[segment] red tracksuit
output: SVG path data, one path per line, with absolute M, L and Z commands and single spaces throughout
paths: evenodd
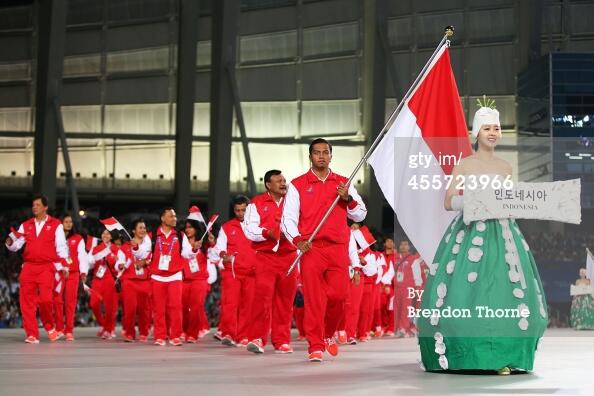
M 212 261 L 218 261 L 222 255 L 234 255 L 234 259 L 230 262 L 218 262 L 221 269 L 221 285 L 220 318 L 218 328 L 223 337 L 227 336 L 238 342 L 248 338 L 248 333 L 250 325 L 252 304 L 255 284 L 255 252 L 252 247 L 251 241 L 247 239 L 242 229 L 241 222 L 236 217 L 223 224 L 219 233 L 216 244 L 212 250 L 213 254 Z
M 361 309 L 361 305 L 365 286 L 365 280 L 364 275 L 359 268 L 354 268 L 355 273 L 353 278 L 350 283 L 349 292 L 345 305 L 345 328 L 348 339 L 355 338 L 357 337 L 357 332 Z
M 393 279 L 389 279 L 389 283 L 382 281 L 381 300 L 381 305 L 382 325 L 385 331 L 393 333 L 395 330 L 395 322 L 393 301 L 394 297 Z M 384 251 L 384 255 L 388 270 L 394 270 L 395 254 L 386 254 Z M 385 292 L 387 287 L 389 289 L 389 293 Z
M 288 277 L 286 272 L 296 257 L 296 248 L 280 232 L 280 222 L 284 203 L 283 199 L 277 204 L 269 193 L 264 193 L 253 198 L 246 211 L 244 222 L 246 236 L 253 241 L 253 247 L 256 251 L 256 281 L 252 314 L 252 325 L 248 335 L 250 340 L 261 339 L 265 346 L 270 332 L 273 346 L 277 349 L 284 344 L 290 344 L 290 334 L 294 300 L 297 288 L 297 271 L 293 271 Z M 268 239 L 267 235 L 269 230 L 279 236 L 279 240 Z
M 99 325 L 107 332 L 111 333 L 115 331 L 117 313 L 119 296 L 115 288 L 115 278 L 117 274 L 116 264 L 123 255 L 119 248 L 115 244 L 110 244 L 108 248 L 102 243 L 94 248 L 92 251 L 93 256 L 100 254 L 105 248 L 109 249 L 109 254 L 103 258 L 95 260 L 94 269 L 94 275 L 91 286 L 102 298 L 102 300 L 94 293 L 91 295 L 89 304 Z M 100 309 L 102 304 L 104 312 Z
M 160 226 L 156 234 L 156 240 L 150 265 L 151 279 L 154 328 L 154 336 L 155 340 L 175 339 L 181 337 L 182 327 L 182 296 L 183 284 L 182 279 L 183 257 L 190 257 L 194 254 L 187 238 L 183 233 L 171 230 L 168 235 L 164 234 Z M 180 243 L 183 245 L 180 253 Z
M 384 253 L 375 251 L 372 253 L 375 255 L 376 261 L 378 264 L 378 273 L 376 277 L 375 285 L 372 290 L 373 296 L 372 295 L 373 303 L 373 316 L 370 330 L 374 331 L 376 337 L 381 335 L 382 321 L 382 300 L 383 288 L 381 283 L 381 279 L 386 271 L 386 267 L 383 254 Z M 380 262 L 381 264 L 381 270 L 380 267 Z
M 195 257 L 190 259 L 182 258 L 183 262 L 183 278 L 182 303 L 182 328 L 187 338 L 198 339 L 198 335 L 199 331 L 209 327 L 205 307 L 205 303 L 210 287 L 207 281 L 209 276 L 207 269 L 207 258 L 201 249 Z
M 348 245 L 350 237 L 350 230 L 347 224 L 347 216 L 355 221 L 362 221 L 366 214 L 366 207 L 351 183 L 348 193 L 353 198 L 350 203 L 340 200 L 314 239 L 310 250 L 302 256 L 300 266 L 305 304 L 304 328 L 309 345 L 308 352 L 325 351 L 325 339 L 332 337 L 343 314 L 344 304 L 349 288 L 349 264 Z M 305 174 L 293 180 L 288 186 L 282 220 L 283 233 L 295 244 L 308 239 L 337 196 L 337 187 L 341 183 L 347 184 L 348 179 L 332 172 L 328 174 L 325 180 L 321 180 L 311 169 Z
M 87 274 L 88 268 L 85 246 L 82 236 L 75 234 L 71 234 L 67 240 L 71 262 L 68 267 L 69 271 L 68 276 L 65 280 L 60 274 L 60 286 L 59 291 L 54 290 L 54 309 L 56 325 L 56 330 L 67 334 L 73 332 L 75 313 L 78 300 L 78 294 L 80 275 L 82 273 Z M 65 322 L 64 319 L 64 309 L 65 311 Z
M 53 288 L 55 284 L 54 276 L 56 271 L 55 263 L 59 262 L 67 266 L 66 258 L 68 254 L 66 245 L 64 252 L 58 252 L 56 246 L 56 233 L 63 233 L 61 222 L 48 215 L 38 236 L 37 234 L 35 217 L 26 221 L 19 227 L 18 233 L 23 234 L 23 238 L 19 238 L 20 244 L 15 243 L 8 249 L 14 251 L 18 250 L 24 241 L 23 266 L 19 277 L 20 287 L 20 293 L 19 298 L 24 330 L 27 336 L 39 337 L 39 331 L 36 316 L 37 306 L 39 305 L 40 316 L 44 327 L 48 332 L 54 329 L 53 304 Z
M 409 296 L 409 288 L 418 289 L 417 284 L 419 281 L 415 279 L 415 275 L 413 272 L 413 265 L 419 265 L 415 261 L 419 258 L 418 254 L 401 257 L 396 265 L 395 272 L 395 298 L 394 302 L 395 326 L 397 330 L 409 333 L 414 330 L 414 326 L 411 320 L 408 316 L 408 306 L 417 306 L 416 298 L 411 299 Z
M 151 319 L 151 307 L 150 303 L 151 293 L 151 285 L 148 267 L 144 267 L 136 268 L 135 262 L 144 259 L 150 260 L 150 252 L 145 251 L 139 254 L 139 248 L 134 249 L 128 241 L 122 247 L 127 259 L 127 267 L 121 276 L 122 290 L 121 294 L 123 309 L 122 327 L 127 337 L 136 338 L 136 334 L 135 323 L 138 322 L 138 334 L 141 336 L 148 336 Z M 150 239 L 147 235 L 142 244 L 148 244 L 150 251 Z

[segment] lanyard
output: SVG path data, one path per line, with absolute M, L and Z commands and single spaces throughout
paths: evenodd
M 170 252 L 166 255 L 170 256 L 172 255 L 173 247 L 178 238 L 175 236 L 172 240 L 169 251 Z M 157 240 L 157 244 L 159 249 L 159 253 L 162 254 L 163 252 L 162 247 L 161 236 L 159 236 Z

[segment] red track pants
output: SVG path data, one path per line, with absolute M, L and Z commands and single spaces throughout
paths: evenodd
M 289 277 L 287 271 L 296 256 L 296 252 L 285 253 L 263 252 L 256 252 L 256 265 L 255 288 L 251 319 L 251 326 L 248 339 L 252 340 L 260 338 L 265 345 L 270 332 L 273 346 L 277 348 L 284 344 L 290 344 L 291 334 L 291 325 L 293 310 L 293 304 L 297 288 L 297 272 L 293 271 Z
M 122 326 L 127 336 L 131 336 L 136 339 L 136 332 L 135 325 L 138 321 L 138 333 L 142 336 L 148 336 L 151 319 L 150 297 L 151 291 L 151 280 L 140 280 L 126 279 L 122 281 L 122 291 L 121 295 L 123 308 L 123 313 Z
M 338 324 L 343 314 L 345 300 L 349 289 L 349 273 L 348 269 L 349 261 L 347 245 L 331 243 L 320 241 L 314 241 L 311 250 L 304 254 L 301 259 L 301 275 L 305 305 L 304 327 L 309 346 L 308 352 L 325 350 L 324 338 L 332 337 L 337 329 Z
M 152 302 L 153 307 L 154 335 L 155 340 L 160 339 L 165 340 L 169 336 L 170 339 L 179 338 L 182 331 L 182 296 L 183 282 L 179 280 L 168 282 L 163 282 L 151 279 L 153 301 Z
M 27 336 L 33 336 L 39 339 L 39 331 L 36 316 L 37 308 L 39 305 L 40 316 L 44 327 L 48 332 L 54 328 L 53 305 L 54 269 L 53 263 L 36 264 L 24 263 L 19 277 L 20 287 L 20 291 L 19 298 L 24 330 Z

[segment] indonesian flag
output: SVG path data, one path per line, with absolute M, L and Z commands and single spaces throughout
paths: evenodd
M 207 227 L 206 232 L 208 233 L 212 228 L 212 227 L 216 221 L 219 217 L 219 215 L 215 214 L 211 216 L 207 225 Z
M 206 223 L 202 214 L 199 208 L 200 207 L 193 205 L 189 210 L 189 214 L 187 218 L 187 219 L 192 220 L 198 221 L 203 223 L 206 224 Z
M 219 215 L 215 214 L 211 216 L 207 225 L 206 230 L 203 235 L 202 234 L 201 240 L 204 240 L 205 236 L 209 233 L 212 228 L 212 227 L 216 221 L 219 217 Z
M 93 248 L 97 246 L 99 242 L 99 238 L 91 236 L 92 235 L 88 235 L 87 234 L 85 247 L 87 252 L 91 252 Z
M 377 241 L 372 234 L 366 226 L 361 226 L 360 228 L 352 231 L 353 236 L 355 239 L 358 245 L 361 250 L 365 250 L 374 243 Z
M 125 230 L 124 228 L 115 217 L 110 217 L 99 221 L 105 226 L 107 230 L 111 231 L 116 230 Z
M 454 76 L 451 67 L 448 45 L 443 45 L 438 51 L 416 88 L 405 102 L 395 121 L 369 158 L 368 163 L 373 167 L 376 179 L 385 197 L 394 210 L 402 227 L 423 258 L 432 263 L 439 243 L 449 224 L 458 213 L 444 210 L 444 202 L 447 180 L 445 176 L 450 175 L 453 167 L 462 158 L 471 154 L 468 132 Z

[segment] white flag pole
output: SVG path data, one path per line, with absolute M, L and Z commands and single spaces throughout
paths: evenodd
M 427 70 L 437 54 L 444 44 L 449 45 L 448 38 L 454 34 L 454 29 L 452 25 L 445 28 L 445 32 L 443 37 L 433 53 L 400 102 L 389 118 L 385 125 L 365 154 L 359 162 L 351 174 L 346 184 L 348 186 L 353 180 L 360 169 L 377 147 L 392 125 L 403 106 L 414 91 L 419 83 L 425 75 Z M 326 221 L 333 210 L 340 200 L 340 196 L 337 195 L 331 206 L 328 209 L 307 241 L 311 243 Z M 288 269 L 287 276 L 291 274 L 304 252 L 300 252 Z

